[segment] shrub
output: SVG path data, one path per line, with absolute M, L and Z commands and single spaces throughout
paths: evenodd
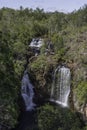
M 83 81 L 79 83 L 76 89 L 77 97 L 79 101 L 80 104 L 86 103 L 87 101 L 87 82 L 85 81 Z
M 47 104 L 46 105 L 41 107 L 39 110 L 38 119 L 38 123 L 40 130 L 80 130 L 82 124 L 78 116 L 73 112 L 65 108 L 61 108 L 57 106 L 54 106 Z

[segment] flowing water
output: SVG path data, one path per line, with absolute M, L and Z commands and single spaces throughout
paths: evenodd
M 21 93 L 25 103 L 26 109 L 26 111 L 29 111 L 34 109 L 35 105 L 33 102 L 34 93 L 33 88 L 34 88 L 30 81 L 27 71 L 25 71 L 23 76 L 21 89 Z
M 53 79 L 53 82 L 51 92 L 51 99 L 50 100 L 59 104 L 60 104 L 65 107 L 68 107 L 68 99 L 70 91 L 70 69 L 63 66 L 62 67 L 58 67 L 55 71 Z
M 43 39 L 39 38 L 33 38 L 29 46 L 32 47 L 40 48 L 43 44 Z

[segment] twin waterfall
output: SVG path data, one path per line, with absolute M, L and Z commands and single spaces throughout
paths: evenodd
M 30 111 L 33 110 L 36 105 L 33 103 L 33 99 L 34 95 L 33 86 L 30 82 L 29 77 L 27 71 L 25 71 L 23 76 L 21 89 L 21 93 L 25 103 L 26 109 L 26 111 Z
M 62 67 L 58 67 L 55 71 L 53 78 L 53 82 L 51 92 L 51 97 L 50 101 L 57 103 L 65 107 L 68 107 L 68 99 L 70 91 L 70 77 L 71 79 L 70 73 L 70 69 L 63 66 Z M 27 71 L 25 71 L 23 76 L 21 89 L 21 93 L 25 103 L 26 109 L 26 111 L 30 111 L 33 110 L 36 105 L 33 102 L 34 95 L 33 86 L 30 81 L 29 78 Z
M 51 99 L 50 100 L 61 105 L 65 107 L 68 107 L 68 99 L 70 91 L 70 76 L 71 78 L 70 73 L 70 69 L 63 66 L 62 67 L 58 67 L 55 71 L 53 79 L 53 82 L 51 92 Z

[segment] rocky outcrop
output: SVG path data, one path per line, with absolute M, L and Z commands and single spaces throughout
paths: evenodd
M 55 69 L 58 65 L 63 64 L 68 67 L 70 68 L 71 72 L 71 92 L 69 97 L 70 99 L 70 105 L 74 110 L 78 111 L 83 114 L 85 121 L 87 117 L 87 102 L 85 101 L 81 103 L 80 104 L 80 100 L 85 100 L 83 99 L 79 99 L 77 95 L 78 95 L 79 92 L 77 92 L 79 88 L 79 84 L 83 81 L 85 82 L 87 79 L 87 69 L 86 65 L 87 61 L 86 54 L 87 56 L 86 49 L 86 43 L 85 41 L 87 40 L 86 35 L 83 34 L 85 33 L 81 33 L 81 35 L 79 34 L 78 36 L 80 37 L 76 37 L 74 33 L 72 41 L 71 39 L 70 41 L 69 36 L 67 40 L 66 39 L 65 48 L 67 48 L 64 53 L 65 54 L 61 55 L 61 51 L 60 51 L 57 53 L 54 52 L 54 53 L 52 56 L 51 53 L 44 54 L 46 53 L 41 54 L 41 53 L 37 56 L 31 57 L 28 68 L 28 72 L 30 73 L 30 77 L 32 82 L 35 87 L 35 91 L 38 98 L 46 98 L 50 97 L 50 94 L 52 82 L 52 75 Z M 82 40 L 81 38 L 82 36 Z

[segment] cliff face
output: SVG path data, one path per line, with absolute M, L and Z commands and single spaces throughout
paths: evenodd
M 85 27 L 82 28 L 77 30 L 77 29 L 75 30 L 74 28 L 75 33 L 71 32 L 72 33 L 72 36 L 70 36 L 71 34 L 68 34 L 68 40 L 66 42 L 66 46 L 69 48 L 68 51 L 67 51 L 65 56 L 69 63 L 67 64 L 70 66 L 72 73 L 72 80 L 73 94 L 73 98 L 74 108 L 82 113 L 87 119 L 87 113 L 86 115 L 87 110 L 86 106 L 87 102 L 86 91 L 87 93 L 87 57 L 86 59 L 87 55 L 87 38 L 86 36 L 87 32 L 87 28 Z
M 61 32 L 61 34 L 65 42 L 64 43 L 64 47 L 62 48 L 57 52 L 54 51 L 53 55 L 49 49 L 49 53 L 41 53 L 37 56 L 35 56 L 31 61 L 30 59 L 29 68 L 29 72 L 31 76 L 31 80 L 35 87 L 37 95 L 39 95 L 39 97 L 48 98 L 50 97 L 50 93 L 52 84 L 53 73 L 57 66 L 63 64 L 69 67 L 70 68 L 72 77 L 71 78 L 71 92 L 70 101 L 73 102 L 71 106 L 73 106 L 75 110 L 76 110 L 82 113 L 85 117 L 86 120 L 87 116 L 87 98 L 86 94 L 87 90 L 87 53 L 87 38 L 86 36 L 87 32 L 87 28 L 81 28 L 81 30 L 76 30 L 76 33 L 74 29 L 74 32 L 70 30 L 69 33 L 66 29 L 67 35 L 63 32 Z M 61 54 L 61 50 L 63 50 L 62 52 Z M 55 49 L 55 44 L 54 47 Z

